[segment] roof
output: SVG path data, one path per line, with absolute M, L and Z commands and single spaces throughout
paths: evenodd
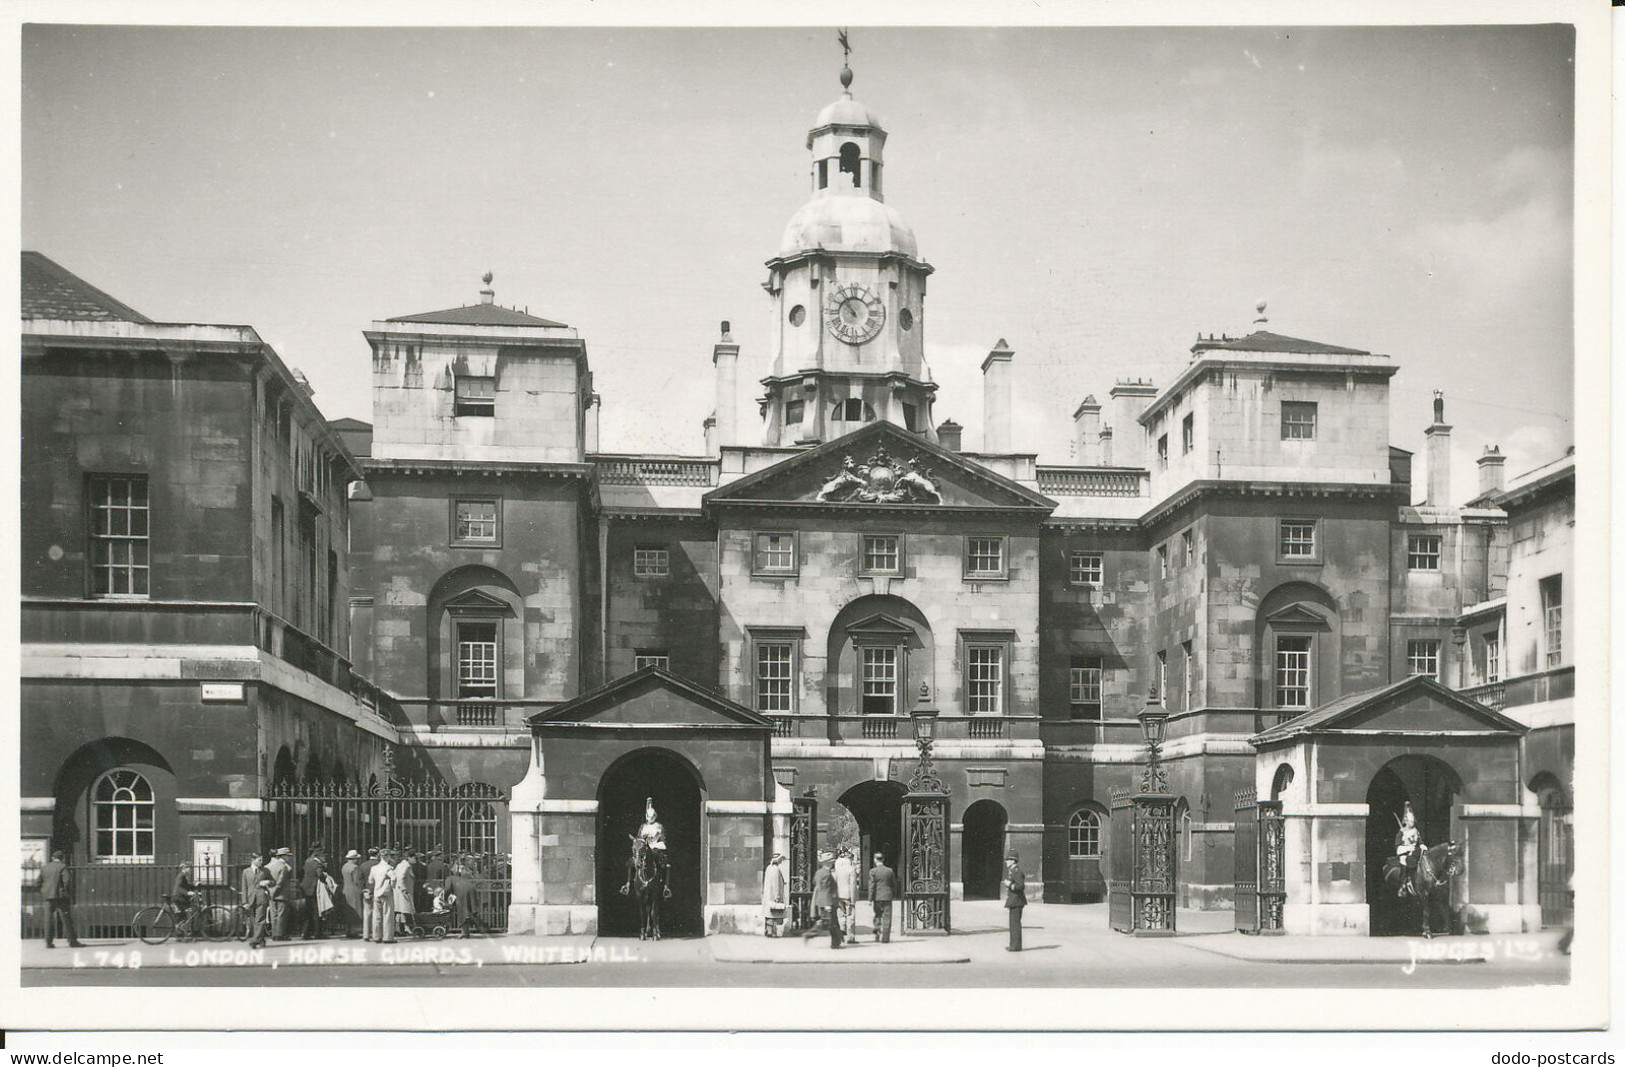
M 817 130 L 832 125 L 881 128 L 879 120 L 867 106 L 853 99 L 851 92 L 845 92 L 843 96 L 821 109 L 814 123 L 813 129 Z
M 521 326 L 564 328 L 566 324 L 542 318 L 494 304 L 480 303 L 462 307 L 395 317 L 385 321 L 396 323 L 415 323 L 457 325 Z
M 22 251 L 21 256 L 21 314 L 23 319 L 99 321 L 123 321 L 150 325 L 153 320 L 91 285 L 37 251 Z
M 1266 331 L 1257 331 L 1242 338 L 1216 343 L 1199 342 L 1195 348 L 1205 351 L 1237 351 L 1348 355 L 1371 355 L 1368 351 L 1332 345 L 1285 336 Z
M 374 428 L 370 423 L 350 417 L 342 417 L 330 421 L 329 425 L 336 430 L 347 431 L 370 431 Z
M 582 725 L 626 699 L 654 688 L 662 688 L 675 693 L 697 706 L 715 713 L 715 720 L 684 725 L 741 727 L 756 730 L 767 730 L 773 727 L 773 721 L 748 708 L 660 667 L 650 665 L 601 685 L 570 700 L 530 716 L 526 721 L 533 726 L 559 726 Z M 677 723 L 648 723 L 652 726 L 673 726 Z
M 1318 708 L 1268 728 L 1249 739 L 1255 747 L 1283 741 L 1304 734 L 1334 730 L 1360 718 L 1364 713 L 1412 690 L 1421 690 L 1443 703 L 1461 710 L 1482 721 L 1487 728 L 1519 734 L 1525 733 L 1525 727 L 1485 706 L 1446 687 L 1430 677 L 1417 675 L 1383 687 L 1347 694 Z
M 867 195 L 843 195 L 821 192 L 806 203 L 793 215 L 782 235 L 778 255 L 784 258 L 815 249 L 877 253 L 897 253 L 913 259 L 918 257 L 917 241 L 911 228 L 896 209 Z

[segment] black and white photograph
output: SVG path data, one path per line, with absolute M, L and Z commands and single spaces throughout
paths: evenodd
M 1607 19 L 1604 5 L 1548 3 L 1495 23 L 1459 10 L 1215 6 L 1198 25 L 1114 8 L 1113 25 L 1036 24 L 1013 10 L 927 26 L 838 8 L 632 17 L 610 4 L 543 25 L 547 12 L 335 8 L 328 26 L 252 4 L 220 14 L 34 6 L 16 31 L 20 333 L 16 373 L 17 755 L 4 802 L 19 818 L 10 1029 L 1011 1030 L 1594 1028 L 1608 1024 Z

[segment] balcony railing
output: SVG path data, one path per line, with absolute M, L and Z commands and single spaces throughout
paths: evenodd
M 1144 476 L 1140 471 L 1128 470 L 1078 468 L 1051 468 L 1039 467 L 1037 471 L 1038 490 L 1047 494 L 1112 497 L 1136 497 L 1141 495 Z
M 897 737 L 898 731 L 898 719 L 890 717 L 864 718 L 862 722 L 862 736 L 866 739 L 892 739 Z
M 989 716 L 980 718 L 972 718 L 967 721 L 967 737 L 974 739 L 1003 738 L 1005 722 L 1002 718 Z
M 1465 688 L 1459 691 L 1461 695 L 1478 702 L 1499 712 L 1505 707 L 1506 695 L 1506 683 L 1501 681 Z
M 715 469 L 711 461 L 700 459 L 662 459 L 631 457 L 597 458 L 596 465 L 601 484 L 692 486 L 709 486 L 715 484 Z
M 525 726 L 527 718 L 546 706 L 536 702 L 523 702 L 481 698 L 467 698 L 458 700 L 433 703 L 428 722 L 431 728 L 464 727 L 518 729 Z
M 773 724 L 773 737 L 791 737 L 796 736 L 796 719 L 789 716 L 770 716 Z

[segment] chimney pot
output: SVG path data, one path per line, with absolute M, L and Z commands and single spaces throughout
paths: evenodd
M 939 424 L 936 431 L 939 445 L 948 451 L 959 452 L 962 448 L 962 433 L 963 427 L 959 424 L 950 419 Z
M 984 426 L 982 451 L 991 454 L 1008 453 L 1012 447 L 1011 427 L 1012 411 L 1012 370 L 1013 352 L 1002 337 L 981 365 L 984 381 Z
M 1504 488 L 1504 466 L 1506 458 L 1497 446 L 1489 446 L 1477 460 L 1479 471 L 1479 495 L 1502 492 Z

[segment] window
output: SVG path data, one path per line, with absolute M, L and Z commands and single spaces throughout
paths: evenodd
M 805 402 L 801 400 L 786 401 L 784 421 L 787 426 L 798 425 L 802 422 L 805 406 Z
M 666 545 L 643 544 L 634 547 L 633 558 L 634 576 L 639 577 L 653 577 L 669 575 L 669 549 Z
M 1067 553 L 1070 584 L 1098 587 L 1103 583 L 1103 557 L 1101 553 L 1077 551 Z
M 1077 656 L 1071 660 L 1069 683 L 1071 714 L 1072 719 L 1097 720 L 1102 717 L 1102 696 L 1103 662 L 1100 656 Z
M 851 174 L 851 182 L 854 187 L 860 186 L 860 158 L 861 149 L 856 143 L 846 142 L 840 147 L 839 162 L 839 172 Z
M 786 641 L 764 641 L 756 644 L 755 690 L 757 711 L 764 714 L 790 714 L 793 710 L 793 643 Z
M 864 535 L 862 541 L 862 575 L 900 575 L 902 559 L 901 554 L 901 537 L 897 535 Z
M 1310 705 L 1310 658 L 1312 638 L 1305 636 L 1278 636 L 1276 640 L 1274 681 L 1275 707 L 1283 709 L 1308 709 Z
M 1183 698 L 1182 710 L 1189 711 L 1195 703 L 1195 693 L 1194 678 L 1195 674 L 1192 641 L 1182 642 Z
M 335 551 L 329 550 L 327 560 L 327 603 L 324 619 L 325 637 L 329 645 L 335 644 L 339 631 L 339 618 L 340 588 L 338 559 Z
M 783 533 L 758 533 L 754 535 L 754 550 L 753 573 L 760 575 L 794 575 L 797 569 L 796 534 L 787 532 Z
M 1160 651 L 1156 653 L 1155 671 L 1155 702 L 1164 707 L 1167 707 L 1167 689 L 1168 664 L 1166 651 Z
M 1194 446 L 1194 412 L 1183 417 L 1181 428 L 1182 455 L 1192 453 Z
M 1499 682 L 1501 676 L 1499 635 L 1495 633 L 1485 634 L 1483 641 L 1484 651 L 1484 678 L 1487 683 Z
M 1099 814 L 1089 809 L 1081 809 L 1070 816 L 1068 827 L 1068 854 L 1071 859 L 1097 859 L 1100 854 L 1100 836 L 1101 822 Z
M 154 833 L 155 802 L 151 784 L 135 770 L 120 768 L 108 772 L 97 781 L 92 793 L 92 816 L 95 858 L 102 861 L 131 863 L 152 862 L 155 856 Z
M 817 168 L 818 188 L 821 189 L 827 188 L 828 182 L 828 159 L 822 159 L 818 161 Z
M 873 410 L 858 397 L 851 397 L 835 403 L 832 412 L 832 420 L 843 422 L 855 422 L 872 421 L 874 417 Z
M 150 534 L 148 484 L 145 475 L 95 476 L 89 480 L 91 585 L 93 594 L 100 596 L 148 596 L 150 587 L 149 544 Z
M 1162 579 L 1167 579 L 1169 572 L 1168 557 L 1168 549 L 1166 544 L 1157 546 L 1156 550 L 1158 577 Z
M 497 544 L 499 537 L 499 514 L 497 500 L 457 500 L 455 504 L 453 540 L 460 543 Z
M 457 810 L 456 835 L 456 851 L 481 856 L 494 856 L 497 851 L 497 820 L 495 806 L 488 801 L 475 800 L 459 803 Z
M 456 622 L 456 674 L 458 698 L 494 698 L 498 696 L 498 622 Z
M 1410 675 L 1414 676 L 1419 675 L 1438 678 L 1439 672 L 1439 641 L 1435 639 L 1409 640 L 1407 646 L 1407 663 Z
M 918 423 L 918 412 L 916 404 L 902 403 L 901 407 L 905 428 L 911 432 L 921 432 Z M 908 311 L 904 308 L 902 322 L 906 325 L 908 321 Z
M 1317 404 L 1313 402 L 1295 402 L 1287 401 L 1282 403 L 1281 434 L 1283 440 L 1313 440 L 1316 436 Z
M 1158 439 L 1156 448 L 1158 461 L 1160 469 L 1167 470 L 1169 455 L 1169 444 L 1167 434 L 1162 434 Z
M 1312 520 L 1281 520 L 1279 526 L 1279 555 L 1284 560 L 1313 560 L 1317 557 L 1316 538 L 1316 523 Z
M 270 585 L 273 592 L 272 609 L 280 614 L 286 611 L 285 599 L 286 583 L 286 543 L 284 507 L 279 497 L 273 495 L 271 502 L 271 568 Z
M 318 554 L 317 512 L 305 500 L 300 501 L 297 531 L 299 552 L 303 567 L 303 582 L 295 603 L 294 624 L 308 633 L 313 627 L 315 611 L 318 576 L 317 558 Z
M 495 378 L 487 376 L 462 376 L 455 378 L 454 386 L 455 400 L 454 414 L 458 416 L 494 416 Z
M 640 649 L 635 651 L 634 660 L 634 669 L 638 670 L 651 666 L 666 670 L 670 670 L 670 657 L 664 650 Z
M 862 682 L 861 709 L 864 715 L 894 715 L 897 708 L 898 671 L 898 649 L 890 646 L 862 646 L 859 650 L 861 654 Z
M 968 537 L 966 541 L 965 576 L 969 578 L 1005 578 L 1005 541 L 1003 537 Z
M 1430 534 L 1411 534 L 1408 538 L 1408 568 L 1412 570 L 1421 570 L 1438 571 L 1442 546 L 1442 535 Z
M 1188 566 L 1194 564 L 1194 532 L 1188 529 L 1181 533 L 1181 550 L 1182 564 Z
M 1560 574 L 1541 579 L 1539 583 L 1544 633 L 1546 646 L 1545 663 L 1548 668 L 1559 666 L 1562 661 L 1562 578 Z
M 967 710 L 972 714 L 999 714 L 1003 712 L 1004 650 L 1003 646 L 968 645 L 966 674 Z

